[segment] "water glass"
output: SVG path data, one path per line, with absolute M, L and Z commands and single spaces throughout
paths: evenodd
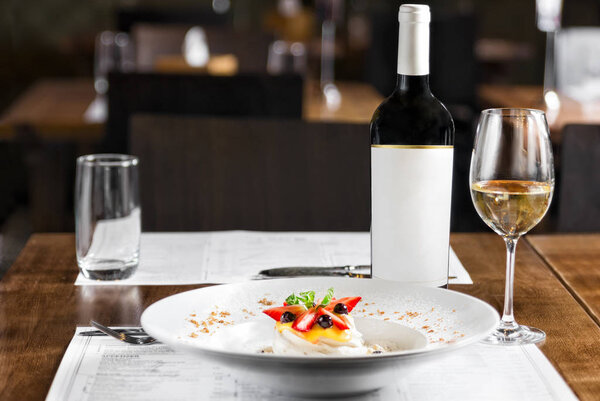
M 127 278 L 135 272 L 138 264 L 141 227 L 141 213 L 138 183 L 138 160 L 135 156 L 115 154 L 84 155 L 77 159 L 75 198 L 76 244 L 77 262 L 81 272 L 87 279 L 102 280 L 114 280 Z

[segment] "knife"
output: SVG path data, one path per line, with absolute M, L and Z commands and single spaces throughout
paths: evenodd
M 263 270 L 258 273 L 258 278 L 294 277 L 301 276 L 342 276 L 364 278 L 371 278 L 371 265 L 349 265 L 347 266 L 321 267 L 286 267 L 274 268 Z
M 313 276 L 341 276 L 361 278 L 371 278 L 371 265 L 349 265 L 347 266 L 321 267 L 285 267 L 273 268 L 260 271 L 255 278 L 260 279 L 288 277 Z M 448 279 L 457 279 L 457 276 L 449 276 Z

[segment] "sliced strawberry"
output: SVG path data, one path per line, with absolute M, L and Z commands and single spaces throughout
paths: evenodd
M 324 308 L 319 308 L 318 312 L 318 316 L 325 315 L 331 316 L 333 324 L 337 327 L 337 328 L 341 330 L 345 330 L 350 328 L 348 324 L 348 322 L 345 316 L 335 314 L 329 311 Z
M 347 306 L 348 312 L 351 312 L 357 304 L 362 298 L 360 297 L 343 297 L 345 298 L 336 299 L 332 299 L 330 303 L 329 303 L 326 308 L 329 312 L 334 310 L 336 304 L 341 303 Z
M 316 308 L 310 308 L 303 313 L 295 319 L 292 328 L 298 331 L 303 332 L 308 332 L 312 327 L 317 319 L 318 315 Z
M 297 317 L 302 314 L 306 311 L 305 307 L 301 305 L 289 305 L 287 306 L 277 307 L 264 310 L 262 311 L 267 315 L 277 321 L 279 321 L 283 313 L 287 312 L 291 312 Z

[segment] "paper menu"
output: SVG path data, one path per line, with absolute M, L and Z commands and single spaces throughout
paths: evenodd
M 78 332 L 92 328 L 78 328 L 62 360 L 46 401 L 103 401 L 123 399 L 128 401 L 167 400 L 171 401 L 206 400 L 262 400 L 287 401 L 296 400 L 258 385 L 246 384 L 230 371 L 198 356 L 181 354 L 161 344 L 138 346 L 125 344 L 106 336 L 92 337 L 78 336 Z M 577 399 L 568 386 L 538 348 L 534 345 L 504 347 L 476 344 L 450 354 L 408 378 L 398 377 L 398 381 L 381 390 L 351 399 L 363 401 L 395 400 L 412 401 L 425 400 L 502 401 L 519 399 L 533 401 L 543 400 L 568 401 Z
M 79 274 L 75 285 L 178 285 L 208 283 L 229 283 L 249 280 L 261 270 L 274 267 L 297 266 L 333 266 L 370 264 L 370 237 L 368 232 L 267 232 L 245 231 L 211 232 L 143 233 L 141 239 L 139 268 L 133 276 L 125 280 L 108 282 L 89 280 Z M 456 279 L 451 279 L 450 284 L 472 284 L 472 280 L 452 250 L 450 254 L 450 276 L 456 276 Z

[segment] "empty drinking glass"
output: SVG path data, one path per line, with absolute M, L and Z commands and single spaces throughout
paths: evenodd
M 86 278 L 98 280 L 113 280 L 127 278 L 135 272 L 138 264 L 141 227 L 141 213 L 138 184 L 138 160 L 135 156 L 115 154 L 84 155 L 77 159 L 77 166 L 75 198 L 76 241 L 77 261 L 81 272 Z

